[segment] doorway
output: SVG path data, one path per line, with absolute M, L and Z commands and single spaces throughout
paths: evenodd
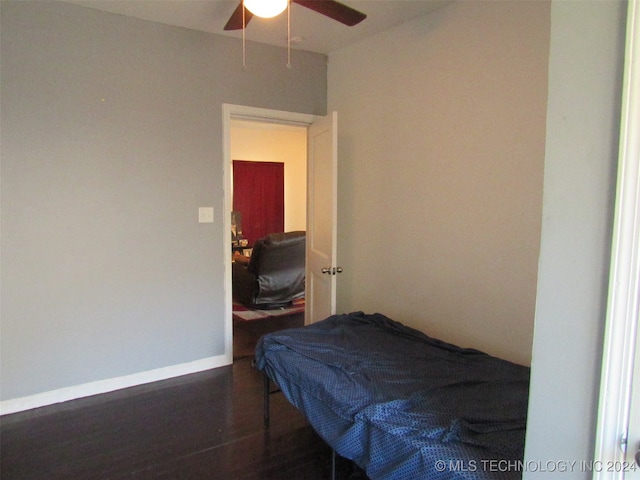
M 258 162 L 284 162 L 284 231 L 306 230 L 306 196 L 307 128 L 315 119 L 313 115 L 300 114 L 229 105 L 223 107 L 224 119 L 224 157 L 225 173 L 224 178 L 226 189 L 225 198 L 224 221 L 231 231 L 231 213 L 234 195 L 232 161 L 239 160 Z M 226 315 L 225 342 L 228 362 L 253 352 L 250 343 L 266 332 L 269 322 L 273 329 L 289 327 L 285 319 L 271 319 L 267 322 L 244 323 L 240 328 L 234 328 L 233 299 L 231 252 L 231 233 L 225 241 L 225 252 L 230 252 L 225 257 L 225 311 Z M 242 337 L 234 343 L 234 329 Z

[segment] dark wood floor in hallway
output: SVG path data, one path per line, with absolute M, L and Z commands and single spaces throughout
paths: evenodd
M 263 375 L 251 366 L 251 356 L 237 360 L 230 366 L 2 417 L 0 421 L 0 476 L 3 480 L 72 479 L 145 479 L 318 480 L 331 478 L 331 452 L 328 446 L 318 437 L 302 415 L 280 394 L 271 395 L 271 427 L 266 431 L 263 426 Z M 361 478 L 346 460 L 338 460 L 338 479 Z

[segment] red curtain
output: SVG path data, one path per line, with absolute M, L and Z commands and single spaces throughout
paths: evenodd
M 233 160 L 233 167 L 233 211 L 240 212 L 241 216 L 243 237 L 249 241 L 249 245 L 253 246 L 257 240 L 271 233 L 279 233 L 284 231 L 284 163 L 278 162 L 258 162 Z

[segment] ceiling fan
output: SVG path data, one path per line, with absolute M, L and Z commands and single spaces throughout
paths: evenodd
M 291 0 L 291 2 L 305 7 L 348 26 L 352 26 L 356 25 L 366 18 L 366 14 L 362 13 L 335 0 Z M 239 4 L 232 14 L 223 30 L 239 30 L 246 26 L 254 15 L 261 16 L 258 12 L 251 12 L 246 0 L 241 0 Z M 286 7 L 287 1 L 284 0 L 284 6 L 278 13 L 278 14 Z

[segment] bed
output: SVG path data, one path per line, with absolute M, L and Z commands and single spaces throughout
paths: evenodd
M 528 396 L 529 368 L 493 357 L 477 350 L 461 348 L 430 337 L 382 315 L 355 312 L 347 315 L 336 315 L 309 326 L 273 332 L 262 337 L 256 347 L 255 366 L 280 387 L 286 398 L 304 414 L 318 434 L 340 455 L 353 461 L 365 471 L 371 480 L 521 479 Z

